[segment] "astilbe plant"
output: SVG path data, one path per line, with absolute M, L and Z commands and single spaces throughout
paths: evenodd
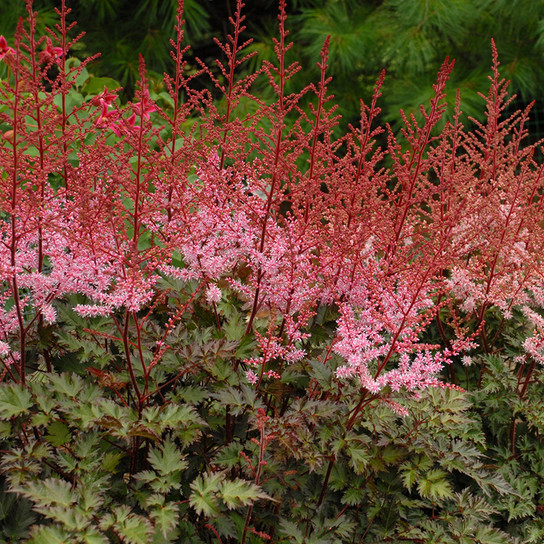
M 237 69 L 247 61 L 243 3 L 238 0 L 217 72 L 200 63 L 199 74 L 185 74 L 182 4 L 178 8 L 172 54 L 177 72 L 164 78 L 168 93 L 156 94 L 148 87 L 144 59 L 140 60 L 140 81 L 134 102 L 120 106 L 117 88 L 87 93 L 89 60 L 81 64 L 69 58 L 69 10 L 62 1 L 57 27 L 41 38 L 35 35 L 36 17 L 28 0 L 28 19 L 20 24 L 12 47 L 0 39 L 0 57 L 10 70 L 0 86 L 1 256 L 0 359 L 3 365 L 0 410 L 6 452 L 1 463 L 10 490 L 31 501 L 38 515 L 30 533 L 30 542 L 263 542 L 347 542 L 400 538 L 421 543 L 443 531 L 445 543 L 461 536 L 476 542 L 514 542 L 498 525 L 484 530 L 487 514 L 495 512 L 482 493 L 514 494 L 513 488 L 487 471 L 481 460 L 486 440 L 459 384 L 459 362 L 481 361 L 479 386 L 513 316 L 527 315 L 516 359 L 517 397 L 522 402 L 543 358 L 542 300 L 543 178 L 536 145 L 523 146 L 528 110 L 504 117 L 508 101 L 495 47 L 486 122 L 466 131 L 457 99 L 456 118 L 439 133 L 435 130 L 445 109 L 445 87 L 454 63 L 445 60 L 434 87 L 434 97 L 418 118 L 402 113 L 405 128 L 400 136 L 379 126 L 381 75 L 370 103 L 361 102 L 361 124 L 336 137 L 340 121 L 328 89 L 328 40 L 320 51 L 320 80 L 293 94 L 286 85 L 300 67 L 290 61 L 285 1 L 280 0 L 276 64 L 265 63 L 259 72 L 238 78 Z M 383 520 L 378 501 L 387 482 L 397 515 Z M 276 98 L 269 104 L 251 93 L 257 77 L 267 80 Z M 223 98 L 215 103 L 210 92 L 193 89 L 191 79 L 207 75 Z M 453 522 L 473 503 L 479 506 L 464 529 Z M 416 480 L 419 499 L 411 495 Z

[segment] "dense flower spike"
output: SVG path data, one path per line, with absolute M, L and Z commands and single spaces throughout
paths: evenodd
M 445 110 L 445 87 L 454 64 L 446 59 L 438 75 L 432 100 L 417 116 L 401 113 L 406 125 L 401 137 L 377 125 L 383 73 L 369 105 L 361 102 L 361 124 L 342 135 L 328 88 L 328 40 L 324 43 L 318 65 L 322 76 L 316 84 L 288 95 L 287 82 L 300 67 L 286 64 L 287 42 L 285 3 L 280 1 L 280 34 L 275 43 L 276 64 L 265 63 L 261 71 L 237 80 L 237 67 L 252 55 L 245 55 L 243 3 L 238 2 L 227 44 L 219 44 L 226 58 L 216 64 L 222 78 L 202 63 L 199 75 L 208 74 L 225 103 L 216 106 L 209 92 L 194 90 L 185 72 L 181 7 L 178 13 L 173 57 L 178 65 L 175 77 L 166 76 L 167 97 L 151 93 L 142 59 L 140 63 L 141 79 L 134 104 L 116 106 L 117 94 L 106 87 L 97 95 L 70 94 L 85 70 L 66 57 L 66 34 L 35 39 L 36 20 L 29 3 L 28 27 L 20 27 L 16 41 L 19 54 L 0 36 L 0 58 L 11 57 L 10 76 L 2 82 L 2 122 L 13 127 L 0 148 L 1 181 L 0 268 L 3 290 L 0 323 L 1 354 L 17 363 L 20 381 L 25 381 L 25 346 L 38 329 L 58 321 L 57 305 L 71 294 L 85 297 L 72 306 L 84 318 L 115 315 L 129 370 L 138 359 L 146 377 L 143 387 L 130 371 L 137 400 L 143 406 L 149 381 L 149 362 L 141 347 L 142 315 L 162 299 L 165 279 L 200 282 L 218 327 L 222 326 L 221 305 L 233 296 L 246 306 L 246 334 L 255 337 L 258 352 L 244 359 L 249 382 L 257 384 L 279 378 L 284 367 L 306 358 L 307 327 L 321 307 L 337 308 L 336 334 L 328 349 L 343 359 L 335 374 L 340 379 L 358 379 L 362 389 L 375 395 L 384 389 L 416 391 L 436 383 L 441 368 L 459 357 L 468 362 L 479 337 L 483 349 L 490 352 L 498 331 L 486 327 L 486 314 L 493 309 L 508 319 L 517 307 L 542 304 L 544 170 L 535 160 L 536 147 L 523 145 L 528 111 L 502 118 L 507 103 L 506 84 L 499 75 L 495 48 L 486 122 L 471 132 L 464 129 L 458 105 L 455 119 L 438 135 L 435 129 Z M 250 93 L 258 77 L 268 80 L 275 97 L 267 104 Z M 540 360 L 540 330 L 524 344 L 529 355 Z M 437 322 L 443 342 L 428 343 L 425 339 L 432 322 Z M 54 63 L 60 74 L 52 81 L 47 72 Z M 63 3 L 60 29 L 66 31 L 66 9 Z M 169 332 L 181 314 L 174 310 Z M 173 116 L 162 110 L 173 106 Z

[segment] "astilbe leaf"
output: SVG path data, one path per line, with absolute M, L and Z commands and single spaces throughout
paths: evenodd
M 69 483 L 56 478 L 49 478 L 39 482 L 28 482 L 16 490 L 34 501 L 40 507 L 51 505 L 59 505 L 65 507 L 69 507 L 76 502 L 77 497 Z
M 27 389 L 16 384 L 2 384 L 0 387 L 0 417 L 4 420 L 8 420 L 15 416 L 28 412 L 33 403 L 31 394 Z
M 453 497 L 451 483 L 446 479 L 447 473 L 439 469 L 432 469 L 419 477 L 417 484 L 418 491 L 423 497 L 432 499 L 433 500 L 438 500 Z
M 156 496 L 151 495 L 147 501 L 147 506 L 151 507 L 150 510 L 150 516 L 155 526 L 164 538 L 170 538 L 178 532 L 177 528 L 179 524 L 179 509 L 175 502 L 164 502 L 164 498 L 162 495 Z
M 198 514 L 203 514 L 207 517 L 212 517 L 219 514 L 218 499 L 217 495 L 220 489 L 221 481 L 224 476 L 220 473 L 210 475 L 200 476 L 191 483 L 192 492 L 189 498 L 190 504 Z
M 248 505 L 260 499 L 266 499 L 270 500 L 270 497 L 258 486 L 251 482 L 246 481 L 239 479 L 234 480 L 225 480 L 220 487 L 219 492 L 219 496 L 226 505 L 229 510 Z
M 187 463 L 180 454 L 174 442 L 170 440 L 165 440 L 161 445 L 160 449 L 155 448 L 150 451 L 149 457 L 149 461 L 153 468 L 160 473 L 164 474 L 181 471 L 187 467 Z
M 100 526 L 103 530 L 112 529 L 121 539 L 129 544 L 147 544 L 153 533 L 153 526 L 150 521 L 142 516 L 132 513 L 130 507 L 123 505 L 115 508 L 112 513 L 105 515 L 100 522 Z
M 52 525 L 54 526 L 35 526 L 32 536 L 28 541 L 33 544 L 38 544 L 42 542 L 49 542 L 52 544 L 64 544 L 71 535 L 60 527 Z M 103 538 L 99 543 L 106 542 Z

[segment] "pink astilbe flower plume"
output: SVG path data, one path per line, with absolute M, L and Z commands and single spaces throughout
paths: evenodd
M 248 380 L 260 388 L 268 381 L 280 379 L 287 365 L 300 365 L 314 350 L 311 323 L 322 308 L 338 310 L 335 332 L 326 349 L 342 360 L 335 375 L 341 380 L 358 380 L 362 390 L 378 396 L 384 389 L 416 391 L 439 383 L 442 367 L 479 349 L 490 353 L 503 325 L 491 329 L 486 318 L 491 309 L 507 320 L 522 306 L 542 306 L 543 209 L 544 169 L 535 158 L 536 146 L 523 146 L 529 110 L 503 118 L 508 99 L 493 45 L 493 71 L 487 103 L 487 120 L 470 133 L 462 124 L 459 93 L 453 119 L 438 131 L 446 106 L 446 85 L 454 64 L 447 58 L 437 76 L 433 97 L 417 116 L 401 112 L 405 128 L 397 137 L 389 126 L 379 126 L 383 72 L 368 103 L 361 101 L 360 122 L 342 133 L 337 108 L 328 90 L 329 39 L 325 40 L 318 60 L 319 80 L 290 93 L 299 63 L 287 64 L 286 2 L 279 2 L 279 36 L 274 41 L 275 62 L 266 62 L 256 73 L 246 74 L 239 69 L 256 53 L 248 53 L 242 1 L 237 1 L 226 43 L 216 42 L 223 56 L 213 71 L 199 59 L 197 73 L 186 70 L 181 3 L 177 10 L 172 54 L 176 74 L 164 77 L 172 114 L 164 110 L 148 84 L 143 58 L 134 102 L 120 107 L 116 91 L 107 88 L 68 109 L 66 98 L 86 63 L 74 67 L 65 58 L 74 41 L 68 40 L 67 9 L 62 1 L 59 26 L 40 40 L 36 35 L 36 19 L 29 2 L 28 22 L 20 24 L 13 49 L 0 36 L 0 60 L 10 58 L 10 80 L 2 82 L 0 119 L 12 129 L 0 146 L 0 271 L 3 288 L 0 312 L 0 341 L 8 345 L 10 361 L 19 353 L 18 378 L 24 384 L 26 347 L 38 330 L 60 320 L 57 305 L 73 295 L 82 297 L 72 306 L 83 318 L 112 317 L 139 411 L 149 401 L 150 371 L 157 366 L 183 313 L 170 307 L 175 297 L 163 286 L 168 282 L 187 285 L 186 298 L 212 311 L 218 332 L 229 318 L 219 314 L 235 299 L 242 316 L 243 333 L 255 341 L 255 351 L 233 362 L 233 371 L 242 366 Z M 172 314 L 151 359 L 143 346 L 152 313 L 159 307 Z M 207 75 L 222 101 L 220 106 L 209 91 L 193 89 L 193 79 Z M 258 77 L 269 83 L 272 94 L 268 101 L 254 95 L 252 88 Z M 540 353 L 538 332 L 524 346 L 534 358 Z M 441 340 L 426 341 L 435 325 Z M 52 63 L 58 76 L 48 80 Z

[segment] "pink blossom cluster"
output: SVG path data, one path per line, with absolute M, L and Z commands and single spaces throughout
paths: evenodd
M 312 319 L 321 307 L 338 309 L 337 332 L 329 347 L 340 359 L 337 378 L 358 380 L 362 387 L 374 394 L 386 387 L 416 391 L 438 383 L 439 371 L 457 357 L 468 365 L 472 349 L 493 349 L 486 327 L 486 313 L 492 308 L 508 320 L 516 308 L 532 306 L 536 333 L 523 344 L 529 356 L 542 360 L 542 332 L 534 308 L 544 307 L 544 249 L 543 168 L 534 158 L 536 147 L 524 144 L 526 111 L 503 120 L 507 84 L 499 77 L 496 51 L 487 104 L 487 121 L 471 132 L 463 129 L 458 99 L 456 115 L 437 136 L 433 136 L 446 109 L 445 86 L 454 63 L 444 62 L 422 121 L 402 113 L 406 128 L 400 136 L 378 125 L 382 75 L 369 104 L 361 103 L 360 125 L 336 136 L 339 121 L 327 90 L 327 42 L 321 52 L 319 83 L 289 95 L 286 84 L 298 67 L 285 64 L 285 28 L 276 44 L 277 66 L 266 63 L 259 73 L 239 78 L 235 71 L 245 46 L 235 40 L 241 21 L 226 52 L 230 63 L 221 65 L 225 83 L 204 66 L 199 75 L 208 74 L 225 100 L 219 108 L 207 91 L 194 90 L 183 68 L 183 48 L 176 47 L 176 74 L 165 79 L 174 111 L 164 111 L 148 84 L 143 63 L 135 102 L 123 108 L 116 106 L 117 94 L 106 87 L 70 111 L 58 106 L 85 65 L 69 67 L 64 52 L 49 36 L 26 48 L 12 48 L 0 36 L 0 60 L 10 57 L 11 76 L 0 83 L 1 122 L 10 126 L 12 134 L 0 142 L 0 358 L 15 363 L 24 382 L 25 345 L 39 327 L 57 322 L 58 303 L 75 293 L 84 299 L 73 307 L 82 318 L 122 314 L 125 356 L 129 361 L 146 318 L 137 314 L 151 312 L 161 298 L 168 300 L 162 277 L 199 282 L 202 301 L 213 309 L 218 327 L 222 325 L 221 302 L 233 297 L 244 303 L 247 331 L 257 339 L 257 351 L 244 362 L 250 383 L 260 384 L 263 378 L 278 379 L 284 366 L 302 361 L 307 355 Z M 267 104 L 250 93 L 253 82 L 263 75 L 276 97 Z M 36 65 L 56 62 L 60 75 L 45 92 L 43 70 Z M 184 313 L 176 308 L 156 349 L 161 355 L 167 347 L 167 335 Z M 442 335 L 441 344 L 427 344 L 424 337 L 434 322 Z M 251 114 L 235 113 L 243 99 L 255 103 Z M 145 373 L 151 369 L 145 355 L 140 356 Z M 31 13 L 28 24 L 36 26 Z

